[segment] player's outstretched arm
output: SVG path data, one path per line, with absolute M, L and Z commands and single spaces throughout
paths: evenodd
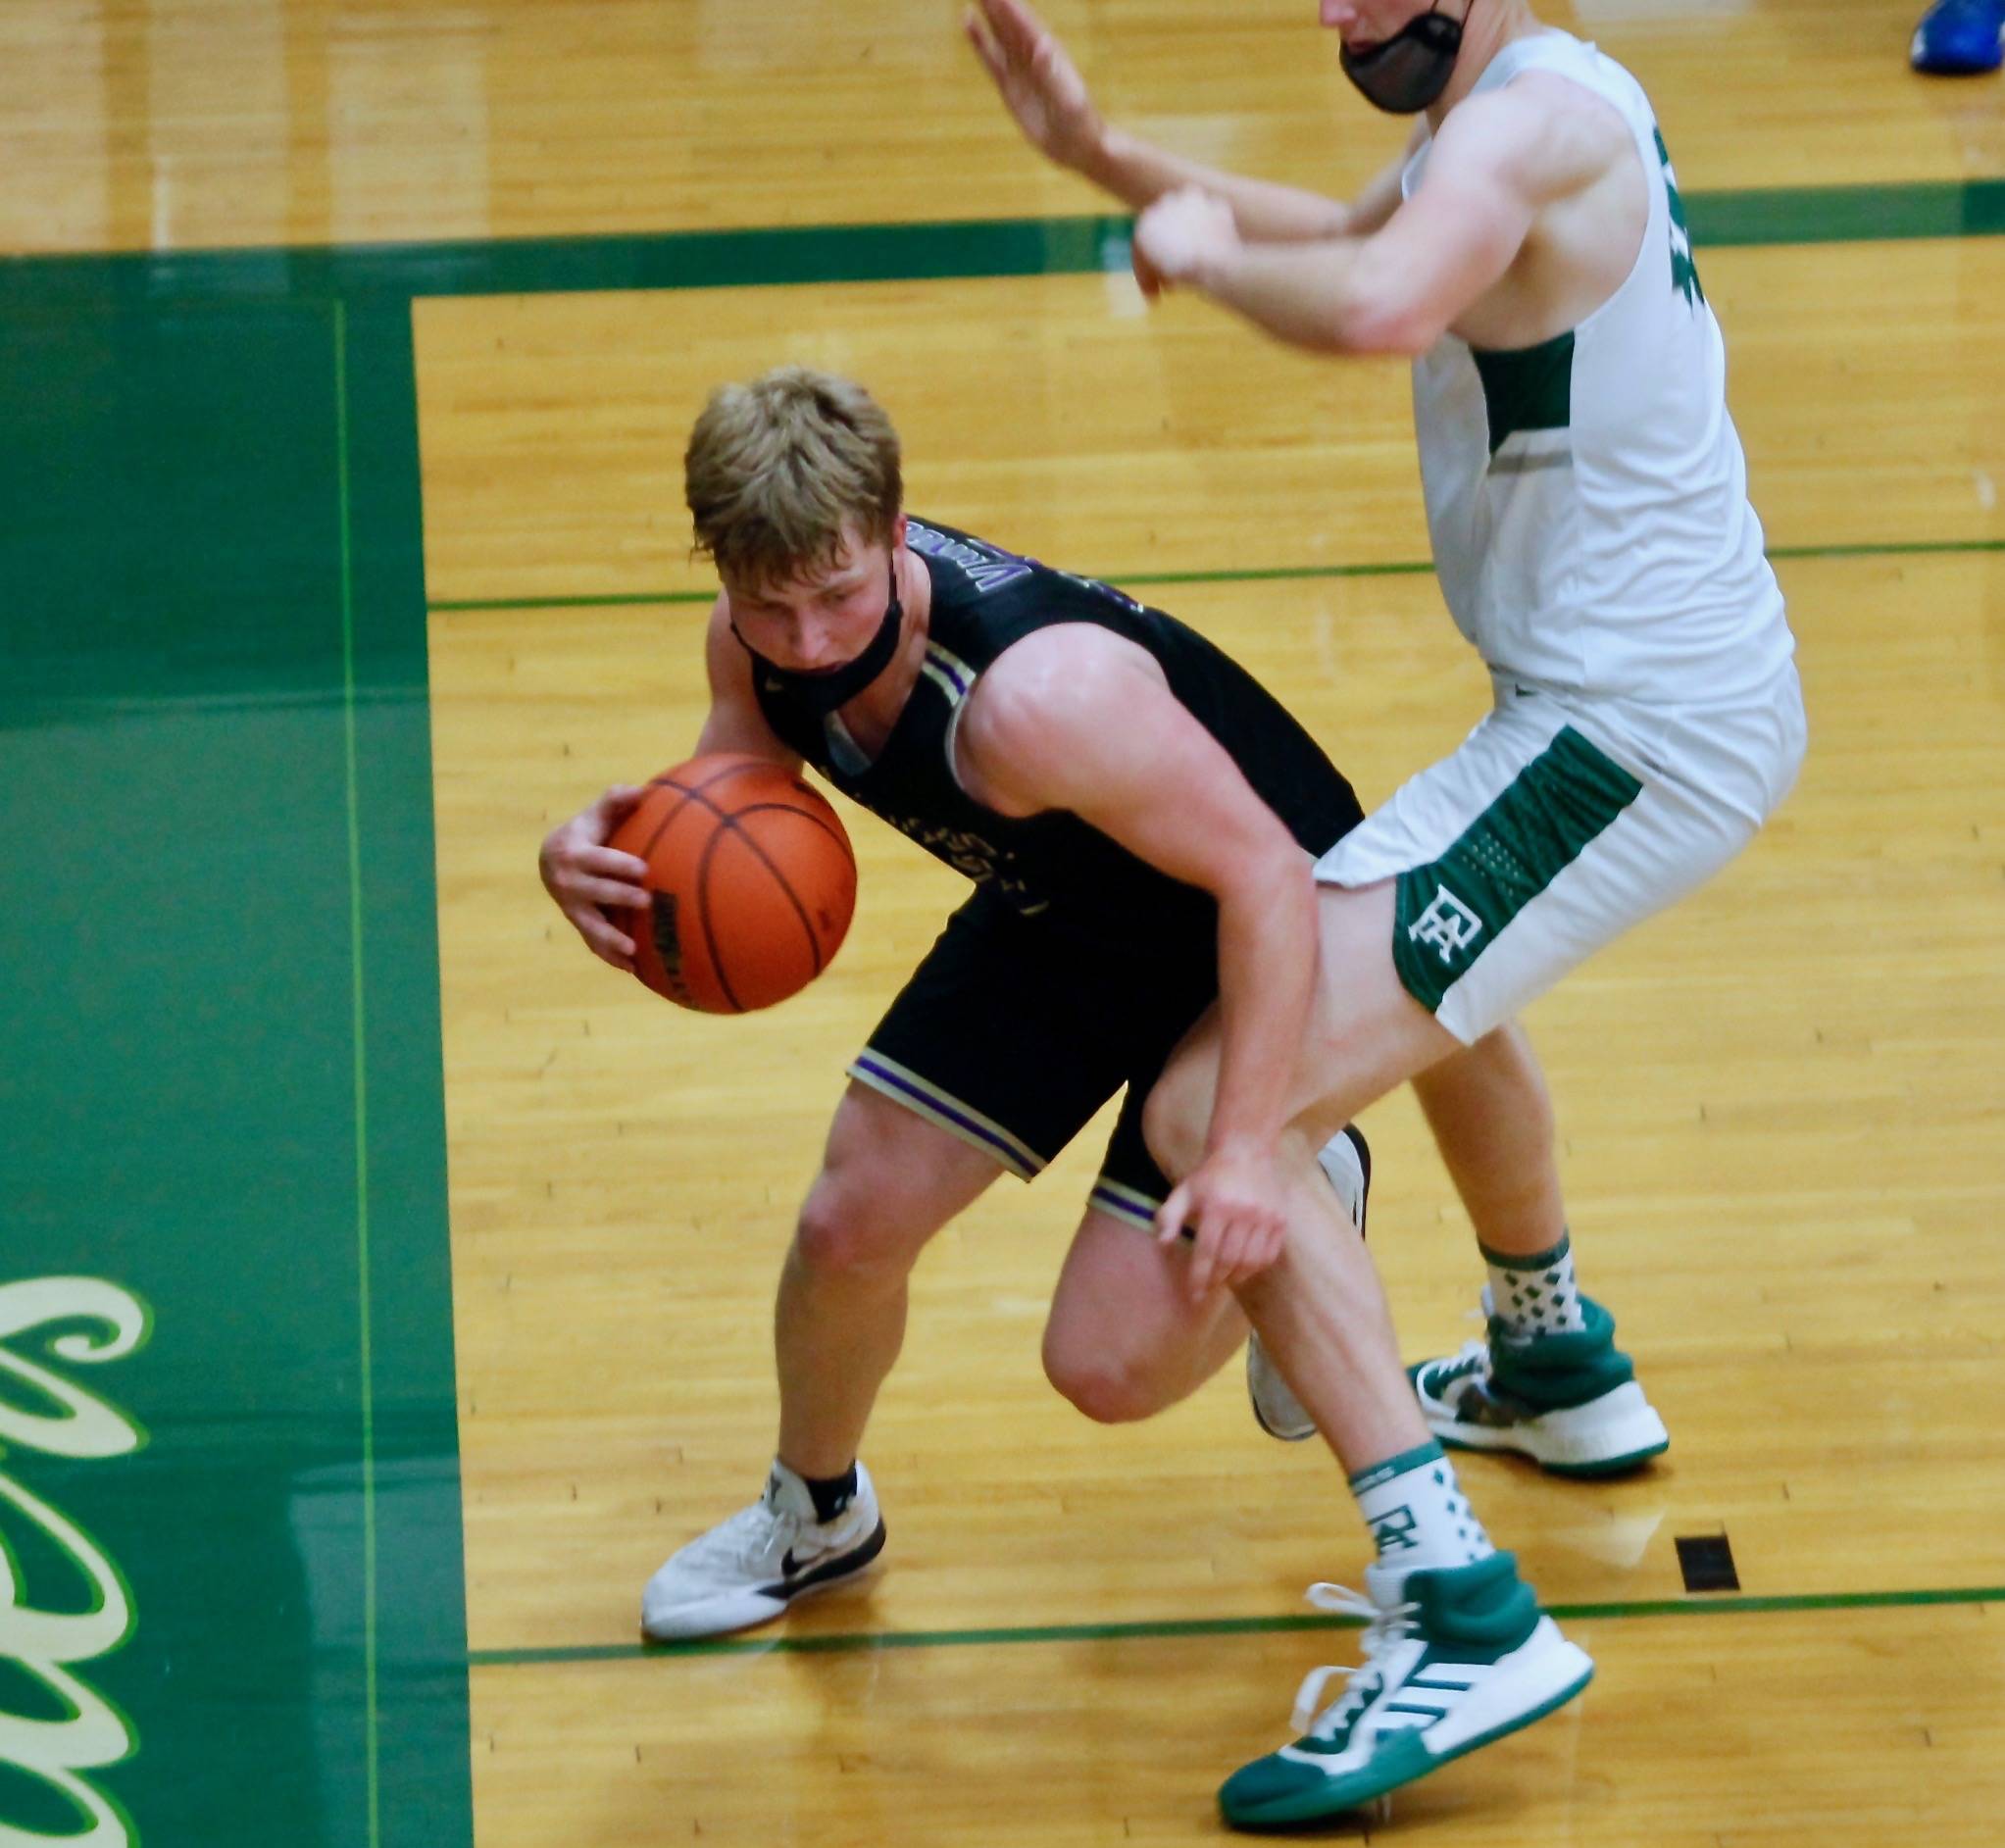
M 1231 756 L 1174 695 L 1155 661 L 1140 647 L 1094 625 L 1067 624 L 1041 630 L 1007 650 L 980 677 L 959 724 L 958 768 L 972 794 L 1009 814 L 1069 810 L 1170 876 L 1207 891 L 1217 899 L 1222 1063 L 1203 1159 L 1166 1204 L 1160 1232 L 1173 1240 L 1189 1224 L 1195 1237 L 1189 1278 L 1193 1298 L 1254 1276 L 1279 1257 L 1286 1230 L 1285 1178 L 1278 1158 L 1317 974 L 1317 909 L 1310 858 L 1247 781 Z
M 1230 204 L 1239 236 L 1248 241 L 1314 239 L 1368 230 L 1383 221 L 1398 201 L 1398 164 L 1388 168 L 1350 205 L 1307 190 L 1231 174 L 1184 159 L 1103 121 L 1078 69 L 1062 43 L 1023 0 L 975 0 L 965 18 L 967 35 L 1011 114 L 1031 145 L 1057 165 L 1072 170 L 1137 210 L 1179 188 L 1195 185 Z
M 1421 185 L 1370 236 L 1346 235 L 1288 246 L 1249 243 L 1237 234 L 1233 216 L 1222 202 L 1193 187 L 1166 196 L 1144 212 L 1135 228 L 1135 266 L 1145 289 L 1190 285 L 1285 342 L 1313 350 L 1412 355 L 1426 351 L 1506 275 L 1523 247 L 1543 205 L 1587 182 L 1592 170 L 1550 156 L 1546 126 L 1536 107 L 1507 90 L 1461 105 L 1437 133 Z

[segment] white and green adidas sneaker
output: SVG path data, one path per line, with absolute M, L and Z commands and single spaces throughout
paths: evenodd
M 1467 1567 L 1393 1573 L 1376 1566 L 1367 1569 L 1368 1598 L 1329 1584 L 1311 1587 L 1310 1600 L 1322 1609 L 1365 1617 L 1362 1665 L 1354 1669 L 1318 1669 L 1304 1681 L 1293 1722 L 1303 1732 L 1291 1744 L 1242 1767 L 1220 1789 L 1222 1815 L 1236 1828 L 1266 1828 L 1332 1817 L 1365 1805 L 1452 1760 L 1529 1724 L 1575 1698 L 1592 1677 L 1594 1664 L 1542 1614 L 1510 1553 L 1497 1553 Z M 1330 1675 L 1350 1676 L 1342 1697 L 1319 1714 L 1315 1707 Z
M 1429 1427 L 1444 1447 L 1523 1453 L 1552 1473 L 1595 1477 L 1632 1470 L 1670 1447 L 1667 1428 L 1635 1380 L 1632 1362 L 1614 1345 L 1615 1318 L 1589 1298 L 1580 1298 L 1584 1330 L 1517 1337 L 1493 1311 L 1488 1288 L 1482 1296 L 1489 1331 L 1452 1355 L 1408 1369 Z

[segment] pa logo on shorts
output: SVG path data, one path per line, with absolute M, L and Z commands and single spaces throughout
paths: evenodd
M 1437 950 L 1442 964 L 1451 966 L 1457 953 L 1467 949 L 1483 929 L 1483 921 L 1472 909 L 1445 886 L 1437 883 L 1435 896 L 1408 927 L 1408 939 Z

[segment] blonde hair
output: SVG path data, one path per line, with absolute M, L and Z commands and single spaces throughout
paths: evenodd
M 714 392 L 691 432 L 685 455 L 685 497 L 695 524 L 695 553 L 713 558 L 722 576 L 755 586 L 781 583 L 834 561 L 849 530 L 867 544 L 888 541 L 903 501 L 899 439 L 887 416 L 861 384 L 805 367 L 788 365 L 746 383 L 726 385 Z

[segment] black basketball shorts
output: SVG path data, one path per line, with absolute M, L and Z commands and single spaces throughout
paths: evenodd
M 993 1157 L 1007 1171 L 1027 1180 L 1046 1167 L 1124 1084 L 1128 1090 L 1090 1199 L 1093 1207 L 1145 1226 L 1170 1189 L 1142 1140 L 1141 1111 L 1150 1089 L 1179 1041 L 1217 997 L 1216 930 L 1208 924 L 1154 934 L 1142 918 L 1128 938 L 1090 935 L 1021 914 L 979 891 L 954 913 L 849 1069 L 850 1075 Z

